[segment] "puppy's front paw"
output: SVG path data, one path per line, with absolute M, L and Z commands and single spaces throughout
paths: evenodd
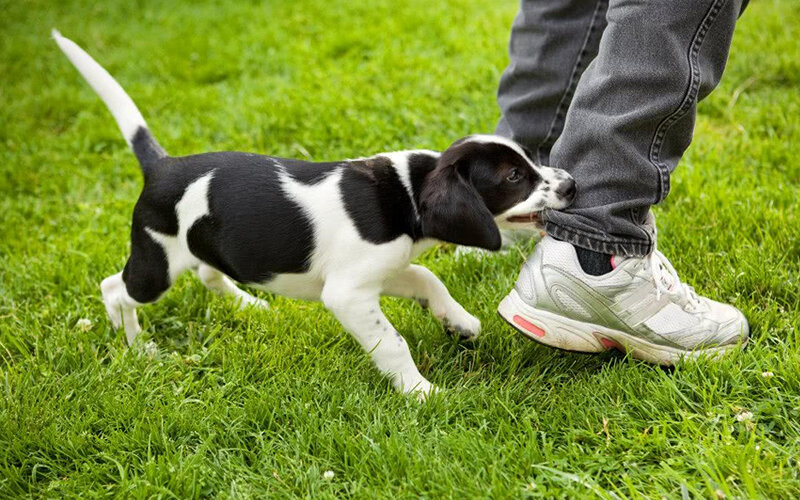
M 462 339 L 467 340 L 473 340 L 480 334 L 481 326 L 480 320 L 463 310 L 456 314 L 448 314 L 443 318 L 442 323 L 447 333 L 454 336 L 457 335 Z
M 431 395 L 440 393 L 441 391 L 438 387 L 423 379 L 417 386 L 410 391 L 411 393 L 415 395 L 418 401 L 423 402 L 427 400 Z
M 244 298 L 239 299 L 238 305 L 240 310 L 245 310 L 250 307 L 268 310 L 270 308 L 269 303 L 265 300 L 253 296 L 243 297 Z
M 439 393 L 439 389 L 418 373 L 417 374 L 402 376 L 395 376 L 393 380 L 393 385 L 399 392 L 416 397 L 417 400 L 422 401 L 426 400 L 431 394 Z

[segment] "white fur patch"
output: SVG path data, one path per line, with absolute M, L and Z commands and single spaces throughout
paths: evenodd
M 408 152 L 396 152 L 383 155 L 380 155 L 389 158 L 398 174 L 400 180 L 407 192 L 411 201 L 412 206 L 415 212 L 418 210 L 413 195 L 412 185 L 410 176 Z
M 199 260 L 190 252 L 187 239 L 187 233 L 194 223 L 202 217 L 209 214 L 208 197 L 209 184 L 213 176 L 213 170 L 189 184 L 181 198 L 176 205 L 175 210 L 178 222 L 178 232 L 176 236 L 167 235 L 156 231 L 150 228 L 145 229 L 155 241 L 161 245 L 167 257 L 168 267 L 171 280 L 175 279 L 182 272 L 199 264 Z

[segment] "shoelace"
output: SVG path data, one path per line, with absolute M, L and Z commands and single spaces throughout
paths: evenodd
M 685 298 L 693 307 L 697 307 L 701 305 L 700 299 L 692 287 L 687 284 L 681 282 L 678 274 L 668 259 L 659 251 L 654 247 L 652 252 L 645 259 L 646 265 L 650 268 L 651 274 L 656 286 L 656 300 L 660 300 L 662 293 L 674 294 L 681 298 Z

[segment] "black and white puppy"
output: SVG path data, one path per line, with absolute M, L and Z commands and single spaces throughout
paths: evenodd
M 107 105 L 142 167 L 145 186 L 134 209 L 131 232 L 131 253 L 124 270 L 105 279 L 101 285 L 103 300 L 113 326 L 123 326 L 130 344 L 140 331 L 135 308 L 158 300 L 182 272 L 193 269 L 209 289 L 238 297 L 240 304 L 267 307 L 266 302 L 239 289 L 234 282 L 301 299 L 321 300 L 373 359 L 379 370 L 390 377 L 396 389 L 425 397 L 433 387 L 417 370 L 406 343 L 380 310 L 379 297 L 384 294 L 417 299 L 426 304 L 440 321 L 466 338 L 477 337 L 481 323 L 452 298 L 443 284 L 427 269 L 409 262 L 439 240 L 494 250 L 502 245 L 498 227 L 534 227 L 538 211 L 568 207 L 574 196 L 575 183 L 565 171 L 535 165 L 522 147 L 502 137 L 478 135 L 459 140 L 442 153 L 424 150 L 385 153 L 362 159 L 317 163 L 238 152 L 211 153 L 170 158 L 149 131 L 139 110 L 117 82 L 78 45 L 53 31 L 56 43 Z

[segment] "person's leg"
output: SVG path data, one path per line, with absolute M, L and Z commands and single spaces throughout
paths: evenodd
M 579 81 L 565 121 L 564 130 L 552 149 L 551 165 L 568 170 L 578 182 L 578 197 L 569 209 L 543 214 L 548 234 L 577 246 L 608 254 L 642 256 L 651 253 L 654 243 L 653 227 L 646 222 L 650 206 L 663 200 L 669 191 L 669 176 L 692 139 L 697 103 L 719 83 L 726 62 L 733 32 L 742 4 L 741 0 L 680 0 L 637 2 L 611 0 L 607 12 L 608 25 L 602 35 L 597 56 L 589 65 Z
M 501 77 L 496 100 L 503 113 L 494 133 L 512 139 L 530 149 L 538 163 L 548 166 L 551 148 L 563 130 L 565 118 L 580 76 L 597 53 L 600 37 L 606 25 L 605 16 L 608 0 L 521 0 L 520 10 L 513 23 L 509 45 L 510 63 Z M 518 241 L 543 236 L 528 231 L 501 230 L 504 248 Z M 459 253 L 477 251 L 461 247 Z
M 605 17 L 608 0 L 522 0 L 520 10 L 513 23 L 509 46 L 510 63 L 501 77 L 497 98 L 502 115 L 496 129 L 497 134 L 513 139 L 529 148 L 539 163 L 549 165 L 550 150 L 562 131 L 565 117 L 581 74 L 596 55 L 600 37 L 606 24 Z
M 742 6 L 741 0 L 706 0 L 632 1 L 610 0 L 606 13 L 607 25 L 600 38 L 597 54 L 579 79 L 564 122 L 564 129 L 550 151 L 550 165 L 568 170 L 578 182 L 578 195 L 571 208 L 543 213 L 547 234 L 525 265 L 515 287 L 499 306 L 499 312 L 510 324 L 533 339 L 555 347 L 592 352 L 614 348 L 628 349 L 636 357 L 664 364 L 701 353 L 713 355 L 735 349 L 745 343 L 750 332 L 745 317 L 735 308 L 698 296 L 691 287 L 682 284 L 667 258 L 655 250 L 655 225 L 648 208 L 664 199 L 669 190 L 669 176 L 691 140 L 697 103 L 716 86 L 724 69 L 735 23 Z M 510 135 L 525 138 L 524 113 L 508 113 L 505 107 L 502 127 L 518 127 Z M 549 56 L 540 45 L 527 47 L 541 57 Z M 541 113 L 531 112 L 531 120 L 541 120 Z M 526 85 L 537 86 L 537 79 L 530 77 Z M 535 19 L 546 27 L 547 18 Z M 528 110 L 540 109 L 528 102 Z

